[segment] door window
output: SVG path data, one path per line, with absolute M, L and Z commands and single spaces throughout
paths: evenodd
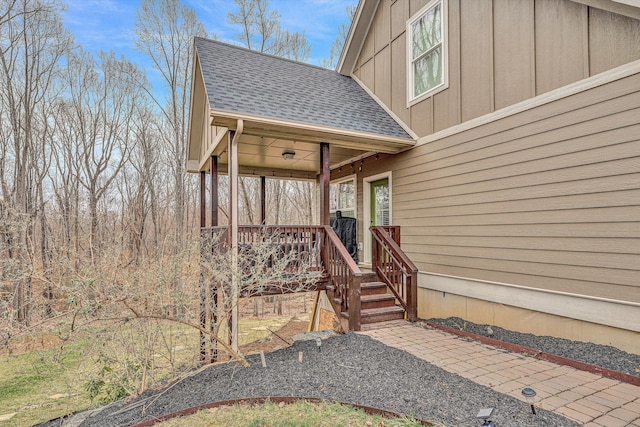
M 390 219 L 389 181 L 387 177 L 377 181 L 371 182 L 371 225 L 380 226 L 390 225 Z

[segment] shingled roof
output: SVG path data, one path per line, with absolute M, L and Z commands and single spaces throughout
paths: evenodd
M 355 81 L 332 70 L 264 54 L 224 43 L 196 37 L 195 44 L 211 109 L 215 111 L 262 117 L 380 135 L 390 137 L 412 139 L 405 130 Z

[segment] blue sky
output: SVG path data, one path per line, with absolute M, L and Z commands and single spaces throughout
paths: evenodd
M 77 44 L 82 45 L 85 50 L 93 52 L 113 50 L 117 56 L 123 55 L 144 68 L 153 84 L 156 80 L 149 64 L 145 57 L 134 49 L 132 34 L 135 18 L 135 12 L 139 5 L 139 0 L 66 0 L 67 9 L 64 15 L 65 25 L 74 33 Z M 317 64 L 329 54 L 329 48 L 336 35 L 340 24 L 347 21 L 346 6 L 357 4 L 357 0 L 269 0 L 270 9 L 278 11 L 281 15 L 281 25 L 290 31 L 304 31 L 311 48 L 310 63 Z M 227 24 L 227 10 L 236 10 L 233 0 L 182 0 L 184 4 L 194 9 L 209 33 L 215 32 L 221 41 L 235 41 L 239 28 Z M 158 89 L 154 83 L 154 91 Z

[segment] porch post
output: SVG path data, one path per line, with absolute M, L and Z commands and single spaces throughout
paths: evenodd
M 261 196 L 260 200 L 261 204 L 261 209 L 260 224 L 262 225 L 266 225 L 266 177 L 261 175 L 260 180 L 260 186 Z
M 218 156 L 212 155 L 210 159 L 210 163 L 211 187 L 210 192 L 211 204 L 210 208 L 211 218 L 211 226 L 214 227 L 218 226 L 218 211 L 219 207 L 218 190 Z
M 235 273 L 237 267 L 238 255 L 238 141 L 235 139 L 236 131 L 229 131 L 228 136 L 228 156 L 229 190 L 230 197 L 229 208 L 229 230 L 230 246 L 234 273 L 231 278 L 231 310 L 229 322 L 229 335 L 231 346 L 234 351 L 238 351 L 238 311 L 239 289 L 238 277 Z
M 210 159 L 210 164 L 211 186 L 210 193 L 211 205 L 210 207 L 211 227 L 215 227 L 218 226 L 218 210 L 219 206 L 218 193 L 218 156 L 212 155 Z M 210 283 L 211 309 L 211 315 L 209 328 L 210 334 L 210 362 L 212 363 L 217 361 L 217 342 L 214 337 L 215 330 L 218 322 L 218 292 L 217 283 Z
M 201 328 L 199 336 L 200 341 L 200 361 L 204 362 L 206 355 L 206 338 L 203 331 L 206 326 L 206 286 L 201 266 L 201 271 L 199 283 L 200 287 L 200 303 L 199 307 L 200 311 L 200 324 Z M 203 233 L 203 228 L 206 227 L 206 174 L 204 171 L 200 171 L 199 175 L 200 181 L 200 225 L 201 229 L 200 234 L 202 238 Z M 202 240 L 200 250 L 202 251 Z
M 330 212 L 329 201 L 330 181 L 329 144 L 325 142 L 320 144 L 320 173 L 319 177 L 320 195 L 320 225 L 330 225 Z

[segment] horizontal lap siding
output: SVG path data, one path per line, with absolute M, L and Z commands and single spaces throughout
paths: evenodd
M 398 156 L 387 164 L 393 171 L 393 223 L 402 226 L 402 247 L 422 271 L 594 296 L 640 302 L 640 74 L 623 79 L 423 145 Z

